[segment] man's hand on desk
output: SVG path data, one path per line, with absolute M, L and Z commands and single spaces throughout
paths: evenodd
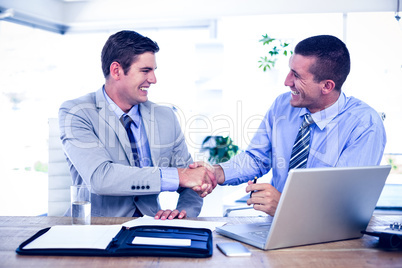
M 251 198 L 247 200 L 247 205 L 253 205 L 254 209 L 257 210 L 262 211 L 270 215 L 270 216 L 274 216 L 281 194 L 278 190 L 268 183 L 254 183 L 251 181 L 249 181 L 245 191 L 248 193 L 254 191 L 251 196 Z
M 176 218 L 181 219 L 186 218 L 186 214 L 187 215 L 185 210 L 183 210 L 180 212 L 176 209 L 174 210 L 162 210 L 158 211 L 156 215 L 154 217 L 155 219 L 166 220 L 166 219 L 170 220 Z
M 212 192 L 212 190 L 216 187 L 217 183 L 213 170 L 213 168 L 199 165 L 195 167 L 189 168 L 178 168 L 179 178 L 179 186 L 181 187 L 190 188 L 196 192 L 202 197 L 204 197 Z

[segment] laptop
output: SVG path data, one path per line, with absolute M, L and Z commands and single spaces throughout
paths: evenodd
M 351 167 L 294 169 L 290 171 L 274 217 L 268 217 L 267 221 L 260 223 L 217 226 L 216 231 L 220 234 L 265 250 L 282 248 L 319 243 L 363 237 L 361 231 L 366 229 L 379 198 L 390 170 L 392 166 L 371 166 L 367 167 Z

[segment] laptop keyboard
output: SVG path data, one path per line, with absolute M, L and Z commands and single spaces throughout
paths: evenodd
M 267 231 L 261 231 L 249 232 L 250 235 L 261 238 L 265 238 L 263 239 L 267 238 L 268 234 L 269 234 L 269 230 L 265 230 Z

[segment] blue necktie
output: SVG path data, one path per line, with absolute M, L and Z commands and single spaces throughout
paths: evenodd
M 140 165 L 137 147 L 133 133 L 131 129 L 131 123 L 134 123 L 130 116 L 129 116 L 126 114 L 122 116 L 120 120 L 123 125 L 125 128 L 130 142 L 135 166 L 140 167 Z M 142 217 L 143 215 L 139 209 L 137 207 L 132 217 Z
M 309 154 L 310 142 L 310 125 L 314 123 L 314 122 L 310 114 L 305 114 L 304 119 L 300 128 L 293 147 L 289 165 L 289 169 L 300 168 L 305 168 L 307 164 L 307 159 Z
M 125 128 L 130 142 L 135 166 L 140 167 L 139 157 L 138 153 L 137 146 L 133 133 L 131 129 L 131 123 L 134 123 L 130 116 L 126 114 L 122 116 L 120 120 Z

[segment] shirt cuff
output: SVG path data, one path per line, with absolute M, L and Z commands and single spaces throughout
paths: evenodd
M 235 156 L 237 157 L 226 162 L 219 163 L 223 170 L 225 178 L 225 182 L 221 185 L 238 185 L 246 182 L 253 179 L 256 175 L 254 169 L 252 168 L 255 163 L 253 159 L 249 158 L 247 154 L 243 153 Z
M 161 180 L 161 191 L 175 191 L 178 189 L 179 185 L 179 180 L 178 169 L 169 167 L 170 168 L 162 168 L 161 166 L 160 170 Z
M 232 180 L 234 178 L 239 177 L 238 167 L 237 167 L 236 163 L 233 162 L 235 161 L 229 161 L 220 163 L 219 164 L 223 170 L 225 178 L 225 183 L 223 184 L 227 184 L 227 182 Z

